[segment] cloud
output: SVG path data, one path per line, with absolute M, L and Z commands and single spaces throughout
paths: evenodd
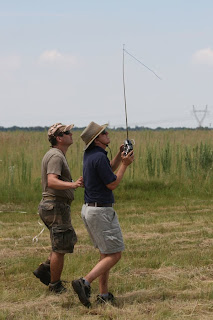
M 56 50 L 45 50 L 39 57 L 39 63 L 43 64 L 56 65 L 75 66 L 77 62 L 75 57 L 68 54 L 63 54 L 60 52 Z
M 213 50 L 209 48 L 204 48 L 206 49 L 202 49 L 194 53 L 193 58 L 192 56 L 193 63 L 197 64 L 201 64 L 211 66 L 213 67 Z
M 11 56 L 0 56 L 0 70 L 7 71 L 13 71 L 19 69 L 21 66 L 21 60 L 19 56 L 13 55 L 9 55 Z

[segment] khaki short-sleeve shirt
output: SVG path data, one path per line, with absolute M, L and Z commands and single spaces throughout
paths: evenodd
M 51 148 L 44 156 L 42 162 L 42 193 L 43 197 L 48 196 L 56 196 L 65 198 L 70 200 L 74 200 L 74 190 L 72 189 L 60 190 L 49 188 L 47 184 L 47 178 L 48 174 L 54 174 L 58 175 L 59 179 L 63 181 L 72 182 L 72 179 L 69 167 L 66 160 L 65 156 L 62 151 L 57 148 Z

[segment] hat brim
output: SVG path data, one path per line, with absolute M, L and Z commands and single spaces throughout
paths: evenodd
M 84 149 L 84 152 L 86 150 L 97 137 L 101 132 L 105 130 L 105 129 L 108 125 L 108 123 L 101 126 L 102 127 L 100 131 L 98 131 L 98 133 L 93 137 L 92 138 L 87 144 Z
M 71 125 L 67 125 L 62 132 L 65 132 L 71 130 L 74 126 L 74 124 L 69 124 Z

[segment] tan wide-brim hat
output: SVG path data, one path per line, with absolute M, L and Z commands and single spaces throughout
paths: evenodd
M 108 125 L 109 124 L 98 125 L 97 123 L 93 122 L 91 122 L 84 130 L 81 135 L 82 140 L 85 142 L 85 146 L 84 150 L 86 150 L 95 139 Z
M 74 124 L 66 125 L 65 125 L 61 123 L 57 123 L 53 125 L 49 128 L 48 133 L 48 137 L 55 136 L 56 131 L 58 133 L 56 134 L 63 132 L 65 132 L 71 130 L 74 126 Z

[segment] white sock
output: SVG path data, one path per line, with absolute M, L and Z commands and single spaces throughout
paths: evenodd
M 90 286 L 90 282 L 88 282 L 84 277 L 83 279 L 84 281 L 87 286 Z

